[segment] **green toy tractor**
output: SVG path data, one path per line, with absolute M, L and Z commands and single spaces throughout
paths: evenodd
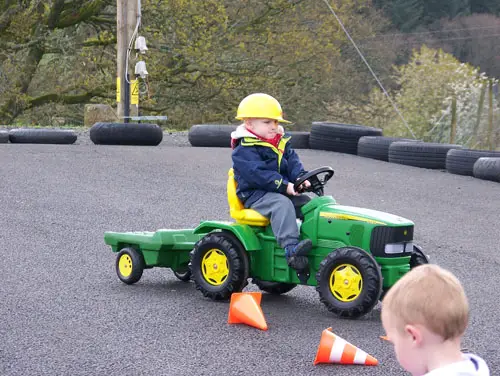
M 288 266 L 283 249 L 278 246 L 268 219 L 252 209 L 245 209 L 236 195 L 236 185 L 232 169 L 229 170 L 227 186 L 228 202 L 233 222 L 219 221 L 203 221 L 195 229 L 161 229 L 154 232 L 106 232 L 103 239 L 117 254 L 116 271 L 120 280 L 129 285 L 139 281 L 145 269 L 156 267 L 171 268 L 178 279 L 185 281 L 193 280 L 196 287 L 204 296 L 214 300 L 228 300 L 232 293 L 242 291 L 248 283 L 249 277 L 262 290 L 271 294 L 282 294 L 288 292 L 300 284 L 315 286 L 320 298 L 328 310 L 341 317 L 357 318 L 371 311 L 384 294 L 398 279 L 412 268 L 428 262 L 428 258 L 413 241 L 414 222 L 404 218 L 383 212 L 360 208 L 338 205 L 332 196 L 324 196 L 323 187 L 333 175 L 331 167 L 321 167 L 302 176 L 295 184 L 296 189 L 307 179 L 312 184 L 307 190 L 315 196 L 297 210 L 297 224 L 300 228 L 301 239 L 311 239 L 313 248 L 308 255 L 309 269 L 304 276 Z

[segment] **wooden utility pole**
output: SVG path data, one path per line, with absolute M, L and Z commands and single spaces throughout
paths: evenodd
M 117 115 L 120 121 L 128 122 L 128 116 L 137 116 L 138 110 L 138 105 L 130 106 L 130 85 L 129 83 L 134 76 L 134 67 L 131 68 L 130 60 L 134 55 L 134 45 L 132 42 L 132 49 L 129 59 L 127 63 L 127 51 L 137 23 L 138 7 L 138 2 L 135 0 L 117 0 L 117 90 Z M 128 68 L 128 77 L 125 76 Z

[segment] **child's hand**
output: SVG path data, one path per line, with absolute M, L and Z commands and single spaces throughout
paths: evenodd
M 307 180 L 306 180 L 299 186 L 298 191 L 301 192 L 305 190 L 311 186 L 311 183 Z
M 295 191 L 294 186 L 294 184 L 289 182 L 287 186 L 287 191 L 286 189 L 287 194 L 291 196 L 295 196 L 299 194 Z

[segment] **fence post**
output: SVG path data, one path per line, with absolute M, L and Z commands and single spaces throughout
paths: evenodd
M 485 80 L 482 85 L 480 95 L 478 106 L 477 117 L 473 132 L 473 134 L 476 139 L 476 143 L 480 138 L 478 132 L 479 132 L 479 128 L 481 121 L 482 112 L 484 107 L 484 103 L 487 86 L 487 82 Z
M 493 111 L 493 81 L 491 78 L 489 81 L 488 96 L 489 94 L 489 109 L 488 124 L 487 143 L 489 150 L 494 150 L 493 143 Z
M 456 94 L 453 94 L 451 109 L 451 124 L 450 139 L 450 143 L 453 144 L 455 143 L 456 132 L 457 122 L 457 101 Z

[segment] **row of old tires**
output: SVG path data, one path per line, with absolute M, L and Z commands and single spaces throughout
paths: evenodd
M 58 144 L 73 144 L 77 139 L 77 135 L 73 130 L 51 129 L 47 129 L 42 128 L 38 129 L 13 129 L 9 131 L 0 130 L 0 143 L 13 143 Z
M 416 140 L 405 140 L 381 136 L 377 137 L 361 137 L 358 144 L 358 155 L 363 157 L 370 158 L 411 166 L 432 169 L 441 169 L 457 175 L 472 176 L 480 179 L 500 182 L 500 152 L 495 151 L 463 149 L 461 145 L 451 144 L 429 143 Z
M 463 149 L 462 145 L 423 142 L 419 140 L 389 137 L 383 137 L 381 129 L 359 125 L 331 123 L 327 122 L 313 122 L 310 132 L 291 132 L 291 145 L 297 149 L 316 149 L 356 155 L 388 162 L 422 168 L 446 170 L 454 174 L 473 176 L 480 179 L 496 181 L 500 182 L 500 152 L 481 150 Z M 199 124 L 191 127 L 188 134 L 189 141 L 192 146 L 209 147 L 230 147 L 231 133 L 236 129 L 236 125 L 204 124 Z
M 163 138 L 163 131 L 158 125 L 147 123 L 106 123 L 100 122 L 95 124 L 91 127 L 89 137 L 94 144 L 113 145 L 133 145 L 156 146 L 160 144 Z M 35 129 L 29 128 L 21 128 L 8 131 L 0 130 L 0 143 L 19 143 L 42 144 L 71 144 L 75 143 L 77 139 L 77 135 L 73 130 L 42 128 Z

